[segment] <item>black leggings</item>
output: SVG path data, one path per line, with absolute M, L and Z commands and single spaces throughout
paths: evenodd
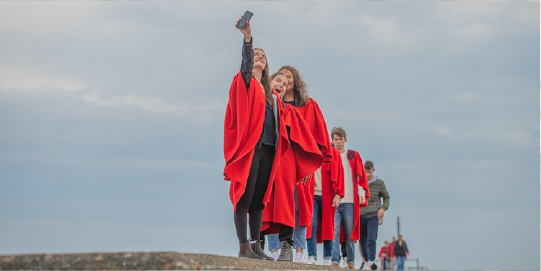
M 237 204 L 235 213 L 234 214 L 234 220 L 239 243 L 243 243 L 247 241 L 247 214 L 249 214 L 249 219 L 248 223 L 250 228 L 250 236 L 251 240 L 259 240 L 262 220 L 262 211 L 264 206 L 262 201 L 266 192 L 273 163 L 275 152 L 275 147 L 273 146 L 262 144 L 260 149 L 255 148 L 254 154 L 244 194 L 243 195 Z

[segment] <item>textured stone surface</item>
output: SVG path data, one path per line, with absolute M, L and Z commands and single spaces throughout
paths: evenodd
M 23 269 L 42 270 L 64 270 L 68 269 L 73 270 L 147 270 L 340 270 L 340 268 L 335 267 L 284 262 L 275 262 L 262 260 L 242 259 L 224 256 L 201 254 L 193 254 L 170 252 L 118 252 L 114 253 L 87 253 L 65 254 L 38 254 L 16 255 L 0 255 L 0 270 L 19 270 Z

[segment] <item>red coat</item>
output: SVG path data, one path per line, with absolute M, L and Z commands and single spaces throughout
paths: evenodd
M 336 207 L 332 207 L 332 201 L 336 195 L 344 196 L 343 186 L 344 188 L 344 173 L 342 161 L 339 152 L 335 148 L 331 148 L 332 158 L 330 163 L 324 163 L 321 167 L 322 205 L 321 212 L 318 213 L 317 243 L 321 243 L 325 240 L 334 240 L 334 218 Z M 307 229 L 307 238 L 311 238 L 312 225 L 311 223 Z
M 238 202 L 244 193 L 255 148 L 260 137 L 263 126 L 266 103 L 264 94 L 259 83 L 252 77 L 249 86 L 248 90 L 240 72 L 235 75 L 231 85 L 224 123 L 224 157 L 226 163 L 224 169 L 224 180 L 231 180 L 229 195 L 235 211 Z M 277 151 L 275 155 L 270 177 L 268 187 L 272 187 L 274 178 L 281 156 L 287 151 L 289 144 L 285 127 L 281 117 L 279 117 L 278 129 L 280 133 L 278 138 Z M 263 202 L 265 204 L 269 201 L 271 189 L 267 189 Z M 274 93 L 279 105 L 281 104 L 276 93 Z
M 297 108 L 303 117 L 311 132 L 313 137 L 316 142 L 320 147 L 321 152 L 324 158 L 324 162 L 330 162 L 331 158 L 332 158 L 331 145 L 326 123 L 320 109 L 318 104 L 311 98 L 304 105 Z
M 354 228 L 350 236 L 351 239 L 356 240 L 360 240 L 360 211 L 361 207 L 366 207 L 370 196 L 370 192 L 368 187 L 366 174 L 364 169 L 364 165 L 360 155 L 358 152 L 352 150 L 348 150 L 347 155 L 351 168 L 353 177 L 354 199 Z M 358 184 L 366 191 L 365 196 L 366 200 L 364 204 L 360 205 L 359 201 L 358 192 Z M 341 241 L 345 241 L 343 234 L 343 228 L 342 226 L 341 235 Z
M 275 179 L 269 203 L 263 211 L 263 223 L 261 229 L 267 234 L 278 233 L 280 228 L 280 223 L 295 228 L 295 210 L 294 191 L 296 183 L 303 187 L 309 187 L 309 185 L 304 185 L 300 184 L 299 180 L 311 174 L 319 168 L 323 162 L 323 158 L 316 143 L 313 138 L 303 118 L 296 109 L 297 108 L 287 104 L 282 115 L 285 126 L 289 128 L 289 133 L 290 147 L 281 159 L 281 164 Z M 300 189 L 298 192 L 299 199 L 300 219 L 301 223 L 306 220 L 305 216 L 310 215 L 309 221 L 311 221 L 311 213 L 306 213 L 306 206 L 305 194 Z M 310 206 L 310 210 L 314 206 Z

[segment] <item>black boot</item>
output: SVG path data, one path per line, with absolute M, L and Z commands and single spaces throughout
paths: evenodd
M 252 249 L 250 243 L 250 241 L 246 241 L 245 243 L 240 243 L 239 246 L 240 246 L 240 250 L 238 256 L 240 258 L 262 259 L 264 259 L 264 258 L 255 253 Z
M 251 247 L 254 252 L 258 255 L 262 257 L 267 260 L 272 261 L 274 261 L 274 258 L 270 257 L 271 256 L 266 255 L 262 249 L 261 240 L 260 240 L 255 243 L 256 244 L 251 244 Z

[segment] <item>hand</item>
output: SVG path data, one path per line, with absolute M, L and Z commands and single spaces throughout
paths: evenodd
M 383 220 L 378 220 L 378 224 L 379 226 L 383 224 Z
M 366 200 L 365 196 L 359 196 L 359 204 L 364 204 Z
M 312 174 L 311 174 L 307 176 L 302 179 L 301 180 L 301 181 L 303 185 L 307 185 L 308 182 Z
M 335 195 L 335 196 L 332 202 L 332 207 L 338 207 L 340 203 L 341 199 L 342 198 L 338 195 Z
M 240 28 L 236 25 L 234 26 L 238 29 L 243 33 L 245 42 L 250 42 L 251 38 L 251 27 L 249 22 L 247 22 L 244 28 Z M 240 18 L 237 22 L 237 25 L 240 21 Z
M 379 209 L 377 213 L 377 217 L 378 219 L 383 218 L 384 214 L 384 209 Z

